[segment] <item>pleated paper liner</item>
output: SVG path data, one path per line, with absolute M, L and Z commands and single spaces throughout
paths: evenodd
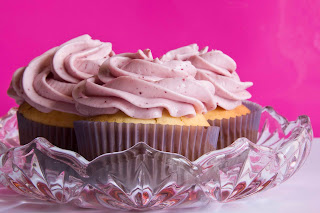
M 251 111 L 249 114 L 228 119 L 222 119 L 208 120 L 210 125 L 220 127 L 220 132 L 217 144 L 217 150 L 228 146 L 233 143 L 237 139 L 243 137 L 247 138 L 254 143 L 257 142 L 258 133 L 260 120 L 261 116 L 262 108 L 261 106 L 255 103 L 247 101 L 244 101 L 243 104 Z
M 163 151 L 177 153 L 185 156 L 192 160 L 196 159 L 205 153 L 228 146 L 238 138 L 242 137 L 246 137 L 253 142 L 257 142 L 257 137 L 262 107 L 257 104 L 247 101 L 242 103 L 252 111 L 246 115 L 228 119 L 216 120 L 208 120 L 212 127 L 201 127 L 177 126 L 154 124 L 135 124 L 98 122 L 88 121 L 79 121 L 75 122 L 75 128 L 68 128 L 52 126 L 43 124 L 26 119 L 21 113 L 17 113 L 20 138 L 20 143 L 23 145 L 28 143 L 37 137 L 43 137 L 49 140 L 53 144 L 61 148 L 75 151 L 90 160 L 102 154 L 107 153 L 126 150 L 139 142 L 145 142 L 153 148 Z
M 78 148 L 78 153 L 86 158 L 86 159 L 91 160 L 102 154 L 116 152 L 125 150 L 140 142 L 144 142 L 153 148 L 158 150 L 180 154 L 192 160 L 194 160 L 206 153 L 216 149 L 217 140 L 220 128 L 212 126 L 208 127 L 194 126 L 164 125 L 158 124 L 144 124 L 122 123 L 115 123 L 92 121 L 74 121 L 74 126 L 77 138 Z
M 19 131 L 20 145 L 24 145 L 30 142 L 37 137 L 43 137 L 47 139 L 52 144 L 61 148 L 70 150 L 77 151 L 77 142 L 75 133 L 73 128 L 58 127 L 39 123 L 28 119 L 24 117 L 21 113 L 17 112 L 18 125 Z

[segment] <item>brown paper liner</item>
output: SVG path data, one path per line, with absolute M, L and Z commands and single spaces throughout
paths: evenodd
M 254 143 L 257 142 L 257 138 L 262 108 L 261 106 L 255 103 L 247 101 L 244 101 L 243 104 L 251 111 L 249 114 L 228 119 L 222 119 L 208 120 L 209 124 L 213 126 L 217 126 L 220 127 L 220 131 L 218 140 L 217 145 L 217 149 L 225 148 L 231 144 L 237 139 L 243 137 L 247 138 Z
M 39 123 L 28 119 L 24 117 L 21 113 L 17 112 L 18 125 L 19 131 L 20 145 L 24 145 L 30 142 L 37 137 L 43 137 L 47 139 L 52 144 L 61 148 L 70 150 L 77 151 L 77 145 L 76 136 L 73 128 L 69 128 L 52 126 Z
M 193 161 L 205 153 L 215 150 L 219 131 L 219 127 L 184 126 L 172 125 L 150 124 L 116 123 L 87 121 L 76 121 L 74 124 L 78 145 L 78 152 L 87 159 L 91 160 L 102 154 L 116 152 L 125 150 L 140 142 L 144 142 L 157 150 L 181 154 Z

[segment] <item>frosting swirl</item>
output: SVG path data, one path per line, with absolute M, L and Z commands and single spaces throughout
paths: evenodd
M 195 77 L 197 79 L 211 82 L 215 88 L 215 100 L 217 101 L 217 105 L 227 110 L 233 109 L 240 105 L 241 105 L 242 101 L 251 98 L 251 94 L 245 90 L 249 87 L 253 85 L 252 82 L 241 82 L 239 77 L 235 70 L 236 70 L 236 64 L 233 59 L 222 52 L 217 50 L 213 50 L 208 52 L 208 48 L 206 47 L 199 51 L 197 50 L 199 49 L 197 45 L 190 45 L 185 47 L 179 48 L 175 50 L 170 51 L 160 58 L 165 61 L 175 58 L 180 60 L 187 61 L 191 62 L 193 66 L 197 68 L 197 73 Z
M 105 82 L 109 80 L 110 76 L 116 77 L 125 76 L 129 76 L 138 78 L 150 81 L 155 81 L 160 80 L 164 78 L 181 77 L 195 77 L 197 71 L 195 67 L 189 62 L 180 61 L 178 60 L 162 61 L 157 58 L 153 59 L 150 49 L 143 50 L 145 51 L 140 50 L 136 53 L 127 53 L 116 55 L 105 61 L 101 66 L 100 72 L 98 74 L 99 79 Z
M 9 96 L 15 99 L 16 103 L 20 105 L 21 104 L 25 101 L 24 100 L 22 96 L 23 92 L 21 89 L 21 88 L 20 84 L 23 73 L 26 67 L 21 67 L 14 72 L 13 77 L 8 90 L 7 92 Z
M 189 116 L 195 116 L 196 113 L 203 113 L 216 108 L 216 103 L 214 100 L 214 93 L 215 89 L 211 83 L 207 81 L 196 80 L 195 77 L 197 72 L 194 66 L 188 61 L 173 60 L 165 62 L 158 59 L 153 59 L 150 50 L 139 51 L 136 53 L 129 53 L 116 55 L 107 60 L 101 67 L 98 78 L 90 78 L 79 83 L 73 91 L 73 96 L 76 101 L 77 110 L 82 114 L 89 116 L 103 114 L 112 114 L 120 110 L 131 117 L 148 119 L 161 117 L 163 109 L 167 109 L 170 115 L 174 117 Z
M 50 50 L 34 59 L 25 67 L 19 68 L 14 74 L 7 93 L 19 104 L 25 101 L 42 112 L 49 112 L 53 110 L 89 116 L 104 114 L 113 114 L 121 110 L 130 117 L 147 119 L 161 117 L 165 108 L 172 117 L 194 116 L 198 113 L 205 113 L 210 110 L 214 110 L 218 106 L 230 110 L 240 105 L 241 101 L 251 97 L 250 93 L 245 90 L 253 84 L 250 82 L 241 82 L 236 72 L 236 63 L 228 56 L 217 50 L 208 51 L 208 46 L 199 51 L 198 45 L 194 44 L 169 51 L 161 57 L 154 59 L 150 50 L 139 50 L 135 53 L 114 54 L 111 43 L 92 40 L 90 36 L 83 35 Z
M 208 47 L 207 46 L 202 49 L 199 52 L 199 48 L 197 44 L 193 44 L 186 46 L 175 49 L 168 52 L 162 56 L 160 58 L 161 61 L 180 60 L 186 60 L 190 57 L 196 55 L 202 54 L 207 52 L 208 51 Z
M 76 84 L 82 80 L 96 75 L 102 62 L 114 54 L 111 48 L 111 43 L 105 43 L 98 40 L 92 40 L 89 35 L 84 35 L 73 39 L 57 47 L 53 48 L 41 55 L 31 61 L 27 67 L 18 69 L 14 75 L 8 93 L 12 97 L 19 103 L 26 101 L 34 107 L 43 112 L 48 112 L 55 110 L 71 113 L 78 114 L 75 108 L 75 102 L 72 96 L 72 92 Z

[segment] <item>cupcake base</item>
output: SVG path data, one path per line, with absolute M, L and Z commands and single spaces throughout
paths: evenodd
M 252 102 L 247 101 L 243 103 L 251 112 L 248 114 L 227 119 L 222 119 L 208 120 L 211 126 L 190 126 L 155 124 L 145 124 L 123 123 L 100 121 L 79 120 L 73 122 L 74 128 L 53 126 L 28 119 L 20 112 L 17 113 L 20 138 L 20 143 L 23 145 L 28 143 L 37 137 L 44 137 L 57 147 L 78 152 L 84 157 L 91 160 L 102 154 L 123 151 L 140 142 L 144 142 L 153 148 L 163 151 L 181 154 L 191 160 L 194 160 L 206 153 L 214 150 L 223 148 L 228 146 L 240 137 L 245 137 L 253 142 L 257 142 L 257 137 L 262 107 Z
M 262 108 L 261 106 L 255 103 L 247 101 L 242 102 L 250 111 L 250 113 L 245 115 L 233 117 L 228 119 L 222 119 L 208 120 L 210 125 L 219 127 L 220 131 L 218 140 L 217 145 L 217 149 L 225 148 L 231 144 L 237 139 L 243 137 L 247 138 L 254 143 L 257 142 L 257 139 Z
M 33 121 L 28 119 L 24 117 L 22 113 L 17 112 L 17 116 L 19 132 L 20 144 L 24 145 L 30 142 L 34 139 L 38 137 L 43 137 L 47 139 L 52 144 L 61 148 L 70 150 L 78 152 L 78 149 L 76 135 L 74 131 L 74 128 L 60 127 L 48 125 Z

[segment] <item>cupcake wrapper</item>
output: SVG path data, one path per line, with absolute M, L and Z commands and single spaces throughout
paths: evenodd
M 35 122 L 24 117 L 21 113 L 17 112 L 18 125 L 19 131 L 20 145 L 24 145 L 30 142 L 34 139 L 38 137 L 43 137 L 47 139 L 52 144 L 61 148 L 70 150 L 77 151 L 77 145 L 76 136 L 73 128 L 69 128 L 52 126 L 39 123 L 40 122 Z
M 26 119 L 21 113 L 17 113 L 20 138 L 20 143 L 23 145 L 28 143 L 37 137 L 44 137 L 54 145 L 64 149 L 72 150 L 77 152 L 89 160 L 93 159 L 101 154 L 122 151 L 127 149 L 139 142 L 144 142 L 153 148 L 163 151 L 177 153 L 187 157 L 191 160 L 195 160 L 202 155 L 208 152 L 226 147 L 233 143 L 237 138 L 246 137 L 253 142 L 257 142 L 257 137 L 262 109 L 262 107 L 257 104 L 247 101 L 242 103 L 252 112 L 250 114 L 229 119 L 213 120 L 208 121 L 212 126 L 208 127 L 186 126 L 178 126 L 154 124 L 136 124 L 99 122 L 87 121 L 78 121 L 74 122 L 74 128 L 68 128 L 52 126 L 43 124 Z
M 233 143 L 237 139 L 243 137 L 247 138 L 254 143 L 257 142 L 257 139 L 262 108 L 261 106 L 255 103 L 247 101 L 244 101 L 243 104 L 251 111 L 249 114 L 228 119 L 222 119 L 208 120 L 209 124 L 213 126 L 217 126 L 220 127 L 220 132 L 217 144 L 217 150 L 228 146 Z
M 127 149 L 140 142 L 144 142 L 151 147 L 161 151 L 176 153 L 180 154 L 192 160 L 196 159 L 205 153 L 215 150 L 216 148 L 219 131 L 219 127 L 209 126 L 211 127 L 191 126 L 165 125 L 157 124 L 144 124 L 122 123 L 86 121 L 76 121 L 74 124 L 78 145 L 78 152 L 87 159 L 91 160 L 102 154 L 122 151 Z

